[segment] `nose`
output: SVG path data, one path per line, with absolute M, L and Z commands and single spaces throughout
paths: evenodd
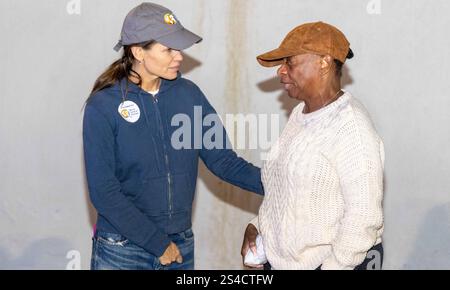
M 174 50 L 174 60 L 180 62 L 184 61 L 183 60 L 183 56 L 181 52 L 181 51 L 176 50 L 175 52 Z
M 278 77 L 282 77 L 282 76 L 287 74 L 286 64 L 282 64 L 278 70 L 277 69 L 277 73 Z

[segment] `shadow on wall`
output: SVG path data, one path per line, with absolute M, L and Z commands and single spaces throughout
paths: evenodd
M 344 65 L 342 69 L 342 72 L 341 85 L 344 90 L 347 86 L 352 85 L 354 81 L 352 77 L 351 76 L 350 71 L 347 65 Z
M 420 228 L 419 229 L 413 249 L 403 266 L 404 269 L 431 270 L 446 270 L 450 269 L 450 203 L 449 203 L 433 207 L 426 215 Z
M 298 100 L 290 98 L 284 89 L 283 92 L 279 95 L 278 99 L 282 105 L 281 110 L 285 111 L 286 117 L 289 117 L 292 111 L 300 102 Z M 282 86 L 281 86 L 279 78 L 276 76 L 268 80 L 261 82 L 257 85 L 260 90 L 264 92 L 273 92 L 282 90 Z M 350 74 L 349 68 L 345 64 L 342 70 L 342 74 L 341 83 L 343 90 L 349 85 L 353 83 L 353 80 Z
M 290 98 L 285 90 L 284 89 L 280 95 L 279 95 L 278 99 L 282 105 L 281 108 L 284 112 L 285 110 L 286 117 L 289 117 L 292 111 L 299 103 L 299 101 L 295 99 Z M 270 79 L 259 83 L 258 82 L 257 87 L 263 92 L 273 92 L 282 90 L 282 86 L 278 77 L 274 77 Z
M 183 53 L 183 61 L 180 70 L 182 74 L 183 75 L 184 75 L 192 71 L 196 68 L 202 65 L 202 63 L 196 59 L 192 57 L 187 54 Z
M 48 238 L 33 242 L 18 258 L 12 258 L 8 250 L 4 248 L 0 248 L 0 270 L 64 270 L 69 262 L 69 259 L 66 258 L 67 253 L 73 248 L 70 243 L 64 240 L 56 238 Z

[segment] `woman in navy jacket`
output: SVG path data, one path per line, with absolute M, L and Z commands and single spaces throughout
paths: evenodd
M 185 49 L 200 41 L 200 37 L 185 29 L 171 11 L 164 7 L 150 3 L 143 3 L 129 13 L 124 22 L 121 39 L 115 50 L 123 49 L 123 57 L 112 64 L 97 80 L 85 108 L 83 134 L 86 172 L 91 200 L 98 213 L 98 217 L 90 269 L 194 269 L 194 241 L 191 226 L 192 207 L 196 185 L 199 157 L 203 160 L 207 167 L 216 175 L 226 181 L 247 190 L 263 194 L 260 176 L 260 169 L 240 158 L 230 148 L 226 133 L 220 120 L 216 117 L 215 132 L 219 131 L 213 145 L 202 142 L 206 132 L 213 128 L 203 126 L 198 133 L 193 127 L 182 139 L 175 138 L 178 129 L 176 119 L 189 120 L 193 123 L 208 116 L 218 116 L 198 87 L 192 82 L 181 77 L 179 68 L 183 58 L 180 51 Z

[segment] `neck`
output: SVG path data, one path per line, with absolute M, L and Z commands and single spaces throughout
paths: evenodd
M 161 82 L 161 80 L 158 76 L 157 78 L 151 79 L 143 79 L 142 82 L 141 86 L 142 90 L 147 91 L 155 91 L 159 90 Z
M 133 67 L 133 70 L 138 73 L 141 77 L 141 86 L 140 84 L 141 89 L 148 92 L 149 91 L 155 91 L 159 90 L 161 84 L 161 80 L 158 76 L 154 75 L 149 75 L 147 72 L 137 68 L 138 67 Z M 131 75 L 130 80 L 135 83 L 138 83 L 139 81 L 136 77 L 132 76 Z
M 319 89 L 317 93 L 309 98 L 305 98 L 305 105 L 303 113 L 311 113 L 321 109 L 332 103 L 338 99 L 343 95 L 341 88 L 340 82 L 334 82 L 330 84 L 323 86 L 322 85 L 323 89 Z

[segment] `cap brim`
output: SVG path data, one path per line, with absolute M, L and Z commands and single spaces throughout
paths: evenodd
M 272 67 L 280 65 L 283 63 L 285 58 L 301 54 L 301 52 L 297 51 L 288 50 L 283 48 L 278 48 L 276 49 L 258 56 L 257 59 L 260 64 L 265 67 Z
M 119 41 L 113 49 L 118 52 L 119 50 L 120 52 L 120 50 L 123 46 L 121 41 Z
M 154 40 L 170 48 L 177 50 L 184 50 L 202 41 L 201 37 L 184 28 L 181 29 L 174 32 Z

